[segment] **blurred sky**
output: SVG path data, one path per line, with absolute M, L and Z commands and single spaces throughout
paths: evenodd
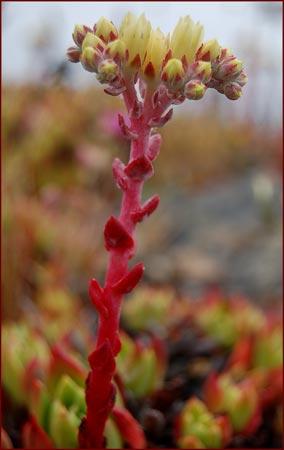
M 231 47 L 238 58 L 243 59 L 250 81 L 244 90 L 244 96 L 230 108 L 236 115 L 247 114 L 261 121 L 279 125 L 282 121 L 282 2 L 52 2 L 4 2 L 2 4 L 2 81 L 19 83 L 28 80 L 34 82 L 44 79 L 43 75 L 61 65 L 65 60 L 65 49 L 74 43 L 71 36 L 75 23 L 82 23 L 91 26 L 102 16 L 109 18 L 118 26 L 125 13 L 129 11 L 138 14 L 144 12 L 154 27 L 160 27 L 164 33 L 172 31 L 180 16 L 190 15 L 194 20 L 203 23 L 205 32 L 204 39 L 217 38 L 221 45 Z M 72 85 L 83 86 L 94 83 L 94 76 L 82 70 L 79 65 L 71 64 L 66 82 Z M 217 93 L 211 92 L 205 96 L 209 97 Z M 206 102 L 206 97 L 201 103 Z M 203 107 L 198 105 L 197 109 Z

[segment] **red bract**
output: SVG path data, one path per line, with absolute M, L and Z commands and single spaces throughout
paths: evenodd
M 149 199 L 142 207 L 136 210 L 132 211 L 130 215 L 134 222 L 140 222 L 144 220 L 144 218 L 152 214 L 158 206 L 159 202 L 159 195 L 155 195 Z
M 144 267 L 142 263 L 139 263 L 118 282 L 111 288 L 117 293 L 122 294 L 130 293 L 135 287 L 138 284 L 142 277 L 144 271 Z
M 151 163 L 147 156 L 144 155 L 132 161 L 128 164 L 124 171 L 128 177 L 133 178 L 131 179 L 142 181 L 147 179 L 153 175 L 153 168 Z
M 103 317 L 108 318 L 109 314 L 109 312 L 107 308 L 104 303 L 104 292 L 100 285 L 99 284 L 95 279 L 90 280 L 89 289 L 89 293 L 91 300 L 93 304 L 97 310 Z
M 112 215 L 106 224 L 104 232 L 105 242 L 106 248 L 107 250 L 116 249 L 128 250 L 130 248 L 134 245 L 133 239 L 122 224 L 114 217 Z

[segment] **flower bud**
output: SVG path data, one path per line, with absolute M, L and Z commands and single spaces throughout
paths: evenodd
M 217 68 L 214 72 L 213 76 L 218 80 L 222 80 L 224 81 L 233 79 L 233 77 L 237 76 L 241 71 L 243 67 L 243 62 L 235 57 L 236 56 L 231 56 L 227 58 L 221 61 L 221 62 L 217 67 Z
M 105 42 L 113 41 L 113 40 L 117 38 L 118 34 L 118 32 L 112 22 L 103 17 L 94 25 L 94 32 L 96 36 L 97 36 Z
M 89 32 L 90 33 L 87 33 L 83 41 L 82 48 L 83 52 L 85 48 L 90 47 L 95 48 L 101 51 L 103 51 L 105 46 L 102 40 L 97 36 Z
M 118 76 L 120 72 L 120 68 L 119 67 L 114 61 L 110 59 L 106 59 L 99 64 L 98 69 L 98 74 L 97 79 L 102 83 L 108 83 L 114 81 L 114 79 Z
M 79 62 L 80 60 L 81 50 L 77 47 L 73 46 L 68 48 L 66 53 L 68 60 L 69 61 L 75 63 Z
M 210 81 L 212 74 L 211 64 L 210 62 L 202 61 L 197 61 L 195 62 L 189 66 L 188 73 L 189 79 L 199 80 L 206 84 Z
M 74 31 L 72 35 L 74 41 L 76 45 L 78 45 L 80 48 L 82 44 L 84 39 L 88 32 L 91 32 L 91 29 L 88 27 L 84 25 L 79 25 L 78 23 L 75 27 Z
M 224 86 L 224 93 L 227 98 L 231 100 L 236 100 L 240 98 L 242 94 L 242 90 L 241 86 L 238 83 L 232 82 L 228 83 L 227 82 Z
M 162 81 L 166 84 L 168 88 L 175 90 L 177 90 L 181 88 L 184 82 L 184 69 L 181 60 L 175 58 L 171 58 L 166 64 L 162 72 L 161 77 Z
M 83 51 L 81 58 L 81 63 L 85 69 L 86 70 L 90 72 L 96 72 L 97 74 L 98 69 L 98 65 L 101 59 L 101 56 L 99 52 L 95 49 L 91 47 L 85 47 Z
M 242 88 L 247 82 L 248 80 L 248 78 L 245 72 L 244 71 L 243 69 L 237 76 L 237 77 L 234 78 L 234 82 L 239 84 Z
M 219 57 L 220 59 L 221 60 L 222 60 L 231 56 L 233 56 L 233 53 L 231 49 L 229 48 L 221 48 L 221 52 Z
M 198 50 L 196 54 L 196 60 L 208 61 L 212 61 L 216 59 L 220 54 L 221 50 L 220 46 L 217 40 L 216 39 L 212 39 L 201 45 Z
M 197 100 L 201 99 L 204 95 L 206 90 L 206 86 L 199 80 L 191 80 L 185 85 L 184 92 L 185 97 L 190 100 Z
M 111 42 L 106 46 L 105 53 L 108 57 L 113 59 L 116 62 L 124 62 L 126 58 L 126 46 L 124 42 L 120 39 L 117 39 Z

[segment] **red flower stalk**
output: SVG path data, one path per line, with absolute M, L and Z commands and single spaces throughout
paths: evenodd
M 112 381 L 116 366 L 115 359 L 120 350 L 121 345 L 119 337 L 119 317 L 123 295 L 131 291 L 141 279 L 144 269 L 141 263 L 129 270 L 128 265 L 135 252 L 135 242 L 134 235 L 136 224 L 152 213 L 158 205 L 159 197 L 156 195 L 141 205 L 141 197 L 144 181 L 151 177 L 154 172 L 152 161 L 157 157 L 161 141 L 160 136 L 153 133 L 153 128 L 165 125 L 172 118 L 173 109 L 167 110 L 170 105 L 182 103 L 186 98 L 197 100 L 202 97 L 209 86 L 233 99 L 232 95 L 227 95 L 227 84 L 233 82 L 238 88 L 238 96 L 241 96 L 241 86 L 245 85 L 242 64 L 239 59 L 232 69 L 225 58 L 228 54 L 219 45 L 215 39 L 201 45 L 202 25 L 194 23 L 189 16 L 179 21 L 170 39 L 159 30 L 153 30 L 143 14 L 138 19 L 130 13 L 124 17 L 119 30 L 108 20 L 101 18 L 92 29 L 83 25 L 77 25 L 72 36 L 77 47 L 71 47 L 66 51 L 70 62 L 80 62 L 87 71 L 95 73 L 99 82 L 107 85 L 105 92 L 114 96 L 122 94 L 128 114 L 127 121 L 122 115 L 118 115 L 118 123 L 124 137 L 132 142 L 129 161 L 126 167 L 118 158 L 113 161 L 113 174 L 118 187 L 123 191 L 121 210 L 118 218 L 111 216 L 106 224 L 104 232 L 105 246 L 110 255 L 104 288 L 94 278 L 90 283 L 90 297 L 99 314 L 99 321 L 96 347 L 89 359 L 90 369 L 86 390 L 87 414 L 81 425 L 79 435 L 79 445 L 84 448 L 100 448 L 105 445 L 103 434 L 106 421 L 114 405 L 115 391 Z M 237 81 L 242 74 L 242 82 Z
M 115 356 L 119 353 L 121 345 L 118 332 L 120 312 L 123 295 L 130 292 L 139 282 L 144 272 L 144 265 L 140 263 L 130 270 L 128 268 L 129 260 L 133 257 L 135 250 L 134 233 L 136 224 L 152 213 L 158 205 L 159 199 L 157 195 L 148 200 L 143 206 L 141 202 L 141 197 L 144 180 L 153 175 L 153 169 L 150 159 L 153 153 L 153 149 L 150 144 L 153 139 L 151 135 L 151 128 L 148 123 L 153 114 L 151 95 L 147 95 L 143 104 L 140 118 L 131 118 L 130 132 L 136 137 L 131 137 L 131 144 L 130 161 L 126 167 L 116 159 L 113 172 L 118 186 L 124 190 L 121 209 L 119 219 L 111 216 L 107 222 L 104 229 L 105 246 L 110 254 L 109 264 L 106 276 L 105 285 L 103 289 L 95 279 L 91 280 L 89 290 L 91 299 L 99 314 L 99 321 L 96 348 L 89 358 L 91 370 L 88 378 L 86 391 L 87 415 L 80 429 L 80 446 L 84 448 L 100 448 L 104 446 L 103 434 L 106 421 L 114 405 L 115 391 L 112 380 L 115 370 Z M 130 114 L 133 107 L 138 101 L 132 79 L 123 95 Z M 160 117 L 170 100 L 163 102 L 158 112 Z

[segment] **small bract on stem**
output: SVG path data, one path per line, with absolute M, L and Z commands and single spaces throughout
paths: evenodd
M 96 347 L 89 358 L 90 371 L 86 385 L 87 416 L 82 421 L 79 433 L 79 444 L 81 448 L 101 448 L 106 446 L 104 435 L 105 423 L 114 405 L 115 389 L 112 380 L 116 367 L 115 358 L 120 351 L 119 324 L 121 304 L 124 294 L 129 293 L 139 282 L 145 269 L 141 262 L 129 271 L 129 261 L 135 253 L 135 239 L 134 235 L 136 224 L 151 214 L 157 208 L 159 201 L 158 194 L 141 204 L 143 183 L 154 174 L 153 162 L 159 153 L 161 138 L 154 129 L 163 126 L 171 119 L 173 111 L 170 107 L 181 103 L 187 100 L 199 100 L 204 96 L 208 88 L 213 88 L 232 100 L 238 99 L 247 80 L 242 62 L 233 55 L 230 49 L 222 48 L 215 39 L 202 43 L 203 27 L 188 16 L 180 19 L 171 36 L 165 36 L 160 29 L 153 29 L 143 13 L 139 18 L 129 13 L 124 18 L 118 30 L 110 20 L 101 18 L 92 29 L 84 25 L 76 25 L 72 36 L 76 45 L 66 50 L 70 62 L 81 62 L 84 69 L 95 74 L 98 81 L 106 86 L 104 90 L 107 94 L 115 96 L 122 95 L 126 108 L 126 116 L 118 115 L 118 121 L 124 137 L 131 141 L 129 161 L 125 166 L 117 157 L 113 163 L 113 175 L 117 185 L 123 192 L 120 214 L 118 218 L 111 216 L 105 226 L 104 234 L 105 246 L 110 255 L 105 281 L 105 285 L 101 287 L 95 279 L 91 279 L 89 292 L 92 302 L 99 314 L 99 321 Z

